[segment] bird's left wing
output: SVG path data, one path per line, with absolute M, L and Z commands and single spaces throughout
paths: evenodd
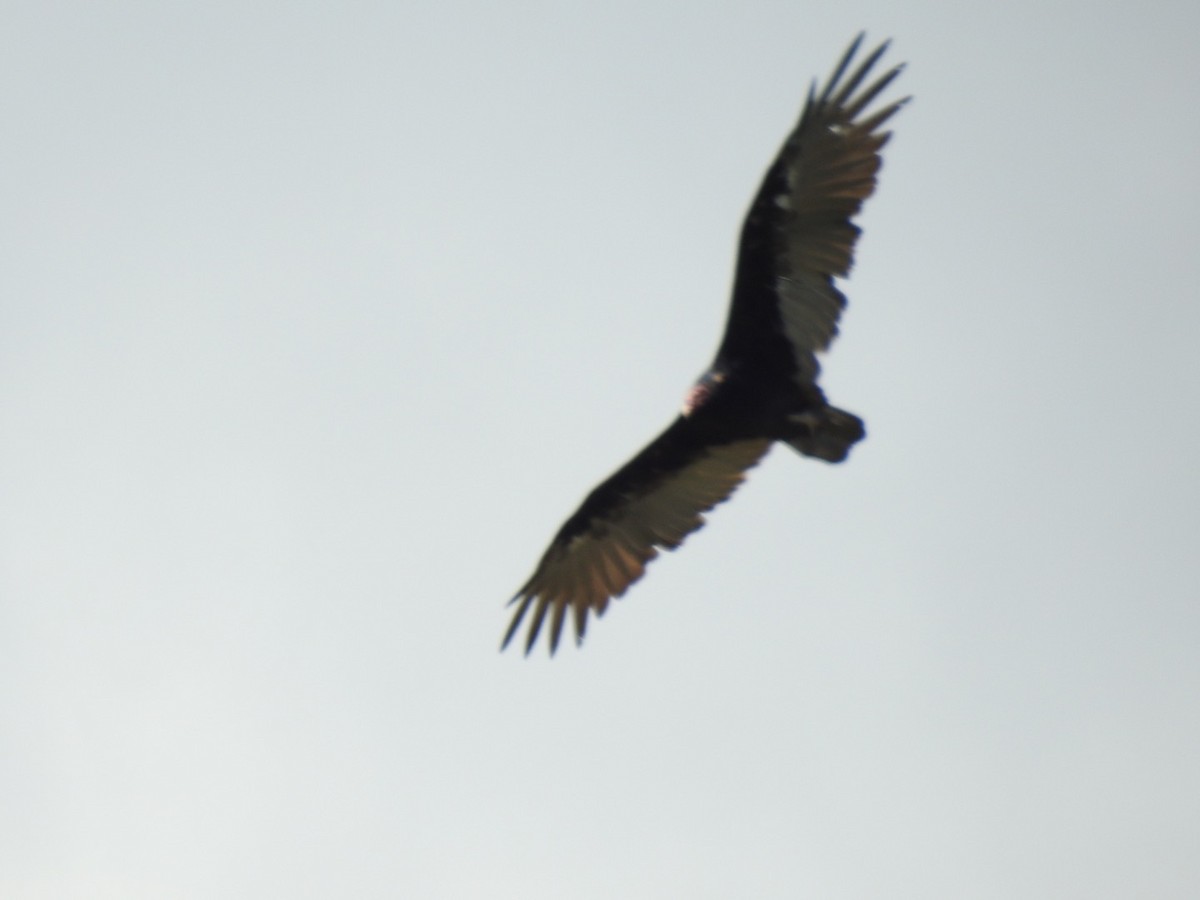
M 683 417 L 589 495 L 576 513 L 568 519 L 543 556 L 532 576 L 510 602 L 518 605 L 501 646 L 506 647 L 532 608 L 524 652 L 530 652 L 549 613 L 550 617 L 549 644 L 552 655 L 559 642 L 567 609 L 571 610 L 577 642 L 584 637 L 589 611 L 602 616 L 610 599 L 620 596 L 644 574 L 645 567 L 661 548 L 674 549 L 705 522 L 702 514 L 728 498 L 744 478 L 746 471 L 758 463 L 772 444 L 769 439 L 752 439 L 696 448 L 680 436 L 689 424 Z
M 813 384 L 819 372 L 815 354 L 826 349 L 837 333 L 837 322 L 847 301 L 832 279 L 849 274 L 859 229 L 852 221 L 875 189 L 882 151 L 891 134 L 883 128 L 908 99 L 901 99 L 868 114 L 867 109 L 903 70 L 898 65 L 871 81 L 866 80 L 889 45 L 883 42 L 856 67 L 850 68 L 864 37 L 860 34 L 843 56 L 821 91 L 811 90 L 800 118 L 768 171 L 743 224 L 734 290 L 727 327 L 717 358 L 729 360 L 774 358 L 796 373 L 800 381 Z

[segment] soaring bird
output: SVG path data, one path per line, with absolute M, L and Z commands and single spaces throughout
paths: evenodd
M 744 221 L 727 325 L 714 361 L 686 395 L 681 411 L 667 429 L 592 492 L 556 534 L 532 575 L 509 602 L 517 606 L 500 648 L 506 647 L 531 612 L 524 652 L 530 653 L 549 615 L 549 648 L 552 656 L 559 643 L 567 610 L 571 611 L 577 644 L 583 641 L 590 611 L 599 616 L 639 578 L 661 547 L 672 551 L 705 523 L 703 514 L 727 499 L 777 440 L 802 454 L 832 463 L 843 462 L 852 446 L 866 435 L 860 418 L 829 404 L 818 384 L 818 354 L 830 346 L 846 299 L 833 280 L 848 275 L 859 230 L 851 221 L 875 189 L 881 150 L 891 135 L 882 129 L 909 98 L 901 99 L 868 114 L 867 109 L 904 68 L 898 65 L 867 84 L 868 76 L 889 45 L 885 42 L 850 70 L 864 37 L 858 34 L 820 92 L 813 83 L 798 122 L 766 174 Z

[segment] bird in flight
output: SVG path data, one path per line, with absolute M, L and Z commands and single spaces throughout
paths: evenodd
M 883 148 L 891 134 L 882 128 L 909 98 L 901 99 L 869 113 L 868 107 L 903 69 L 898 65 L 871 81 L 867 78 L 889 45 L 885 42 L 852 68 L 864 36 L 860 34 L 847 49 L 823 88 L 811 87 L 799 120 L 767 172 L 743 224 L 728 321 L 714 361 L 686 395 L 681 412 L 665 431 L 590 493 L 553 539 L 530 578 L 509 602 L 517 606 L 500 648 L 506 647 L 529 615 L 525 652 L 529 654 L 549 616 L 549 650 L 555 653 L 569 609 L 577 643 L 583 641 L 590 612 L 599 616 L 639 578 L 660 548 L 675 549 L 705 522 L 703 514 L 727 499 L 777 440 L 802 454 L 832 463 L 842 462 L 865 433 L 861 419 L 829 404 L 817 383 L 819 370 L 816 354 L 829 348 L 846 299 L 833 280 L 848 275 L 859 230 L 851 221 L 875 188 Z

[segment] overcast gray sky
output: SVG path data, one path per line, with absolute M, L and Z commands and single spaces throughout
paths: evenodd
M 7 3 L 0 28 L 0 99 L 4 112 L 0 231 L 0 897 L 40 898 L 1194 898 L 1200 888 L 1199 308 L 1200 86 L 1197 3 L 803 3 L 799 2 L 401 3 Z M 865 417 L 870 437 L 836 468 L 778 449 L 709 523 L 555 659 L 497 652 L 509 598 L 581 496 L 665 425 L 718 343 L 742 212 L 808 90 L 862 27 L 908 67 L 892 94 L 916 96 L 896 120 L 878 193 L 868 206 L 841 337 L 825 365 L 830 400 Z

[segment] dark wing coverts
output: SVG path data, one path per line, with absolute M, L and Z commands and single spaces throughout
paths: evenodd
M 724 372 L 754 372 L 754 379 L 743 380 L 760 395 L 814 385 L 819 370 L 814 354 L 829 347 L 846 300 L 832 280 L 849 272 L 858 228 L 850 221 L 874 190 L 880 150 L 890 135 L 879 130 L 905 101 L 894 103 L 860 121 L 864 110 L 901 70 L 897 66 L 863 89 L 863 81 L 888 45 L 882 44 L 847 77 L 847 70 L 863 38 L 858 36 L 819 95 L 811 89 L 800 120 L 767 173 L 744 223 L 729 319 L 713 370 L 719 387 Z M 512 600 L 517 606 L 502 645 L 506 647 L 531 611 L 525 648 L 529 653 L 549 615 L 549 651 L 556 650 L 569 607 L 577 640 L 584 638 L 589 611 L 599 616 L 640 577 L 660 548 L 674 549 L 705 522 L 702 514 L 727 499 L 780 435 L 754 430 L 730 403 L 714 413 L 715 404 L 689 409 L 627 464 L 595 489 L 558 532 L 533 574 Z

